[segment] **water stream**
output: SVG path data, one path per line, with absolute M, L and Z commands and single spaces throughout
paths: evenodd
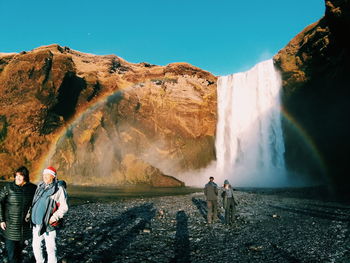
M 283 186 L 287 184 L 284 158 L 284 153 L 285 149 L 281 124 L 281 104 L 280 100 L 281 80 L 279 73 L 274 67 L 272 59 L 258 64 L 248 71 L 243 73 L 238 73 L 227 76 L 220 77 L 218 80 L 218 120 L 216 136 L 217 176 L 219 180 L 229 179 L 232 184 L 238 186 L 270 187 L 279 186 Z

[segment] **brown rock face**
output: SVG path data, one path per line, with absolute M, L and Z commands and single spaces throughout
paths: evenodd
M 131 64 L 115 56 L 98 56 L 82 53 L 56 45 L 52 45 L 17 54 L 0 54 L 0 177 L 9 178 L 16 167 L 24 164 L 34 171 L 38 170 L 44 160 L 58 167 L 61 177 L 70 183 L 81 184 L 125 184 L 146 183 L 158 186 L 182 186 L 181 182 L 164 174 L 175 175 L 180 172 L 205 166 L 214 158 L 214 137 L 216 122 L 216 76 L 185 63 L 177 63 L 162 67 L 145 63 Z
M 283 79 L 283 85 L 285 93 L 284 100 L 284 107 L 310 135 L 313 139 L 327 167 L 326 175 L 333 185 L 342 192 L 348 192 L 350 181 L 348 170 L 350 141 L 349 137 L 350 131 L 349 115 L 350 111 L 350 43 L 347 36 L 350 26 L 350 4 L 348 0 L 326 1 L 326 14 L 320 21 L 311 25 L 298 35 L 283 49 L 274 57 L 275 63 L 281 68 Z M 320 176 L 320 172 L 309 166 L 310 155 L 302 149 L 299 141 L 294 137 L 290 128 L 286 124 L 285 129 L 286 137 L 287 161 L 291 168 L 303 167 L 310 172 L 314 173 L 314 177 Z

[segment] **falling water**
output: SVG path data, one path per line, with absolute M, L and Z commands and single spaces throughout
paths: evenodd
M 216 137 L 217 173 L 218 180 L 229 179 L 232 184 L 238 186 L 282 186 L 286 185 L 286 176 L 284 158 L 284 143 L 281 125 L 280 98 L 281 80 L 278 72 L 274 67 L 272 59 L 260 63 L 247 72 L 234 74 L 228 76 L 220 77 L 218 81 L 218 120 Z

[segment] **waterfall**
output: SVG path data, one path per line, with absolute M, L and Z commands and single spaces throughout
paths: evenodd
M 235 186 L 255 186 L 260 187 L 281 186 L 286 185 L 286 176 L 284 158 L 284 143 L 281 125 L 281 111 L 280 102 L 281 80 L 279 73 L 274 67 L 272 59 L 259 63 L 247 72 L 234 74 L 227 76 L 219 77 L 217 90 L 218 102 L 218 119 L 215 144 L 217 161 L 216 168 L 217 176 L 219 180 L 229 179 L 231 184 Z

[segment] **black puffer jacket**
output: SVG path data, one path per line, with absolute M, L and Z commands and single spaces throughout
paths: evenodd
M 7 184 L 1 189 L 0 194 L 0 222 L 6 222 L 6 229 L 4 232 L 1 228 L 1 232 L 4 237 L 10 240 L 16 241 L 25 240 L 31 237 L 31 232 L 30 223 L 25 221 L 25 218 L 29 208 L 31 205 L 36 188 L 36 184 L 28 183 L 22 186 L 18 186 L 13 182 Z

